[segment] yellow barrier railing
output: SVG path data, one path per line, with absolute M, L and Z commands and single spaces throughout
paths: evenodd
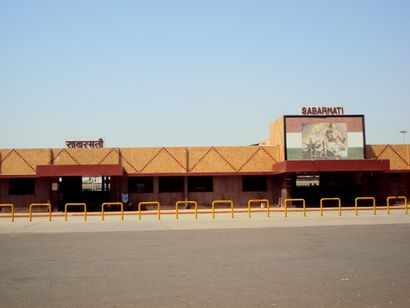
M 32 207 L 48 207 L 49 220 L 51 223 L 51 204 L 49 203 L 31 203 L 29 207 L 29 218 L 31 223 L 32 221 Z
M 154 201 L 145 201 L 143 202 L 139 202 L 138 205 L 138 216 L 140 221 L 141 219 L 141 205 L 157 205 L 158 216 L 158 220 L 160 220 L 160 202 Z
M 124 207 L 122 202 L 104 202 L 106 203 L 102 203 L 101 208 L 101 218 L 103 222 L 104 220 L 104 207 L 110 205 L 120 205 L 121 209 L 121 219 L 123 222 L 124 218 L 124 209 L 123 209 Z
M 387 207 L 388 215 L 390 215 L 390 200 L 403 200 L 404 202 L 405 213 L 406 215 L 408 214 L 407 197 L 405 196 L 390 196 L 388 197 L 387 198 Z
M 373 214 L 376 215 L 376 201 L 374 197 L 358 197 L 356 198 L 355 199 L 355 215 L 358 216 L 358 201 L 361 200 L 368 200 L 372 201 L 373 207 Z
M 67 221 L 67 210 L 69 206 L 76 206 L 76 207 L 80 206 L 84 208 L 84 221 L 87 221 L 87 207 L 85 203 L 66 203 L 65 206 L 64 216 L 66 223 Z
M 0 204 L 0 207 L 10 207 L 11 211 L 11 221 L 14 222 L 14 205 L 12 204 Z
M 338 202 L 338 206 L 339 216 L 343 215 L 342 214 L 341 199 L 339 198 L 321 198 L 320 201 L 320 215 L 323 216 L 323 201 L 336 201 Z
M 187 201 L 177 201 L 176 204 L 176 218 L 178 221 L 179 213 L 179 205 L 185 204 L 186 205 L 190 204 L 194 204 L 195 212 L 195 219 L 197 219 L 198 213 L 198 205 L 197 201 L 191 201 L 185 200 Z
M 304 215 L 305 218 L 306 216 L 306 206 L 305 199 L 301 199 L 302 198 L 298 199 L 286 199 L 284 200 L 285 212 L 285 217 L 289 216 L 288 215 L 288 202 L 302 202 L 303 209 Z
M 216 200 L 212 201 L 212 216 L 213 220 L 215 217 L 215 204 L 226 204 L 226 203 L 230 204 L 231 210 L 231 218 L 234 218 L 234 204 L 232 200 Z
M 251 218 L 251 204 L 254 203 L 266 204 L 267 210 L 267 217 L 270 217 L 270 204 L 268 199 L 252 199 L 248 201 L 248 217 Z

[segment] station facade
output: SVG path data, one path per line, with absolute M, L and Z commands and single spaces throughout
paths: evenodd
M 125 202 L 126 209 L 135 210 L 138 203 L 144 201 L 159 201 L 162 207 L 173 207 L 178 200 L 196 200 L 202 208 L 210 207 L 213 200 L 233 200 L 235 207 L 246 206 L 249 199 L 268 199 L 273 206 L 281 206 L 286 198 L 305 198 L 307 206 L 317 206 L 321 198 L 341 198 L 343 206 L 352 206 L 356 197 L 375 197 L 378 205 L 384 205 L 387 196 L 409 196 L 410 178 L 409 144 L 367 145 L 365 135 L 364 115 L 344 115 L 337 109 L 316 108 L 314 114 L 306 114 L 283 116 L 271 123 L 269 130 L 269 140 L 253 146 L 205 147 L 114 148 L 103 148 L 103 140 L 91 141 L 69 141 L 66 148 L 36 149 L 0 149 L 0 203 L 12 203 L 19 209 L 26 210 L 31 203 L 51 203 L 54 211 L 63 211 L 65 202 L 86 202 L 89 210 L 99 211 L 102 202 Z

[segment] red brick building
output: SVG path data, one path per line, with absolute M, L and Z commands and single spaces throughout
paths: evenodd
M 234 200 L 235 206 L 246 205 L 249 199 L 268 198 L 273 205 L 281 205 L 286 198 L 305 198 L 308 206 L 316 206 L 323 197 L 340 197 L 344 206 L 353 205 L 357 196 L 375 196 L 378 205 L 384 205 L 388 196 L 409 196 L 410 172 L 409 145 L 366 145 L 364 115 L 320 115 L 304 116 L 283 116 L 271 124 L 268 141 L 263 145 L 224 147 L 105 148 L 93 141 L 67 143 L 68 148 L 46 149 L 0 149 L 0 203 L 13 203 L 16 207 L 25 210 L 32 202 L 51 202 L 54 210 L 62 210 L 66 202 L 86 202 L 90 210 L 99 210 L 102 202 L 129 200 L 134 206 L 141 201 L 159 201 L 162 206 L 174 206 L 177 200 L 196 200 L 203 207 L 209 207 L 213 200 L 222 199 Z

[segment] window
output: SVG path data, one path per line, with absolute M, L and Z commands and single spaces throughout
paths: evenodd
M 193 177 L 188 177 L 188 191 L 191 192 L 213 192 L 213 177 L 211 176 L 191 176 Z
M 128 180 L 128 192 L 131 193 L 153 193 L 153 177 L 129 177 Z
M 243 176 L 242 179 L 242 187 L 244 192 L 256 192 L 260 191 L 263 192 L 267 191 L 267 177 L 263 175 L 258 175 L 256 176 Z
M 82 191 L 110 191 L 110 177 L 82 177 Z
M 320 176 L 317 174 L 298 174 L 296 177 L 296 187 L 306 187 L 319 186 L 320 184 Z
M 9 179 L 9 195 L 34 195 L 35 193 L 35 182 L 33 178 L 15 178 L 13 179 Z
M 172 176 L 168 176 L 166 177 L 159 177 L 159 191 L 160 193 L 173 192 L 184 192 L 184 178 L 182 177 Z

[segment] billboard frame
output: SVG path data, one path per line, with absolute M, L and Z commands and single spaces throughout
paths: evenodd
M 332 116 L 326 115 L 285 115 L 283 116 L 284 138 L 284 158 L 286 162 L 288 159 L 288 155 L 287 151 L 288 147 L 287 134 L 287 119 L 290 118 L 296 118 L 300 119 L 305 118 L 310 119 L 308 118 L 321 119 L 329 119 L 329 118 L 333 119 L 338 118 L 336 119 L 351 118 L 360 118 L 362 122 L 363 134 L 363 159 L 367 159 L 366 146 L 366 135 L 365 122 L 365 118 L 363 114 L 356 114 L 352 115 L 336 115 Z

